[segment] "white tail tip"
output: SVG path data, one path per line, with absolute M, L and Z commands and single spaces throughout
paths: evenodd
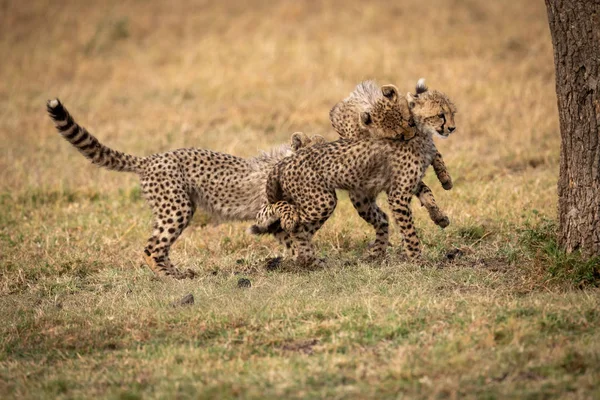
M 429 90 L 428 89 L 425 83 L 425 78 L 420 78 L 417 83 L 416 88 L 416 93 L 417 95 L 425 92 Z

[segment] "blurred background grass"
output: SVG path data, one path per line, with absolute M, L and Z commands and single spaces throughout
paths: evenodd
M 0 139 L 3 143 L 0 170 L 0 191 L 14 193 L 33 187 L 93 187 L 109 191 L 132 186 L 135 177 L 103 171 L 87 166 L 77 153 L 56 137 L 44 112 L 44 101 L 58 95 L 80 121 L 109 146 L 140 155 L 186 146 L 203 147 L 247 157 L 286 140 L 295 129 L 336 139 L 327 119 L 330 107 L 347 95 L 360 80 L 373 78 L 382 83 L 394 83 L 404 91 L 411 91 L 418 77 L 425 77 L 431 87 L 447 92 L 459 107 L 458 132 L 450 141 L 438 143 L 456 179 L 480 184 L 529 175 L 556 178 L 559 142 L 550 38 L 542 2 L 406 1 L 395 5 L 385 1 L 362 2 L 346 1 L 282 1 L 214 2 L 104 1 L 96 3 L 35 0 L 24 2 L 2 0 L 0 48 L 4 56 L 0 68 Z

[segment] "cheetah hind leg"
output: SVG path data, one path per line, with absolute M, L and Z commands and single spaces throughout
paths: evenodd
M 289 231 L 296 253 L 296 262 L 303 268 L 312 270 L 322 268 L 327 262 L 323 259 L 316 257 L 312 241 L 314 235 L 332 214 L 337 203 L 335 192 L 324 190 L 320 192 L 315 192 L 315 198 L 308 199 L 303 208 L 293 208 L 294 217 L 298 218 L 298 222 L 293 230 Z M 315 216 L 304 213 L 301 216 L 300 209 L 308 209 L 312 206 Z M 316 197 L 320 201 L 314 201 Z
M 380 262 L 386 258 L 386 251 L 389 244 L 389 224 L 387 215 L 378 207 L 374 196 L 370 196 L 364 193 L 351 191 L 349 194 L 350 199 L 354 207 L 362 219 L 369 223 L 375 229 L 376 235 L 376 239 L 368 245 L 368 254 L 360 258 L 361 260 L 368 263 L 377 261 Z
M 172 264 L 169 258 L 170 248 L 190 222 L 195 210 L 194 204 L 184 185 L 179 182 L 183 179 L 173 171 L 173 178 L 158 180 L 150 180 L 142 179 L 142 187 L 147 198 L 154 215 L 154 227 L 152 236 L 150 237 L 144 250 L 144 259 L 150 269 L 159 277 L 165 276 L 179 279 L 194 278 L 197 274 L 189 269 L 181 271 Z M 154 188 L 160 184 L 168 189 L 159 194 L 152 192 L 149 183 L 155 183 Z

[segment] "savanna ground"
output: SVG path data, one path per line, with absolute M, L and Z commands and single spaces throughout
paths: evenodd
M 305 2 L 210 2 L 1 0 L 0 5 L 0 357 L 0 398 L 146 397 L 177 398 L 334 398 L 459 397 L 600 398 L 600 318 L 597 264 L 563 254 L 554 243 L 559 140 L 551 43 L 543 2 L 435 1 L 371 2 L 345 1 Z M 172 258 L 180 267 L 197 269 L 201 277 L 193 281 L 156 280 L 141 263 L 141 251 L 150 232 L 150 215 L 134 175 L 101 170 L 92 166 L 56 133 L 45 112 L 45 100 L 58 95 L 82 124 L 113 148 L 141 155 L 182 147 L 203 147 L 247 157 L 286 141 L 296 129 L 336 139 L 328 121 L 328 110 L 360 81 L 371 77 L 409 92 L 422 75 L 432 87 L 447 92 L 459 107 L 457 134 L 438 144 L 456 184 L 446 193 L 430 172 L 426 179 L 452 223 L 446 230 L 436 228 L 415 200 L 412 205 L 426 255 L 423 266 L 402 261 L 397 231 L 387 265 L 358 262 L 374 232 L 357 216 L 344 193 L 334 216 L 316 236 L 316 246 L 330 260 L 326 269 L 312 272 L 267 271 L 261 261 L 281 251 L 272 239 L 249 237 L 244 231 L 248 223 L 216 223 L 200 213 L 173 248 Z M 171 304 L 190 292 L 196 298 L 193 305 L 175 307 Z M 237 288 L 240 277 L 250 279 L 252 288 Z

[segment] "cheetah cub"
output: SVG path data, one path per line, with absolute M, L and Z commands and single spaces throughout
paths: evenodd
M 455 130 L 454 117 L 456 108 L 446 95 L 440 92 L 419 89 L 422 83 L 417 86 L 416 94 L 408 93 L 405 100 L 415 123 L 415 135 L 407 141 L 384 136 L 388 127 L 368 112 L 361 113 L 359 123 L 361 128 L 370 130 L 371 134 L 364 138 L 346 138 L 301 149 L 291 156 L 281 160 L 269 174 L 267 182 L 267 194 L 269 205 L 260 212 L 264 218 L 254 230 L 258 232 L 267 223 L 273 223 L 268 218 L 279 217 L 282 228 L 290 234 L 299 264 L 310 265 L 316 261 L 311 238 L 333 212 L 337 203 L 336 189 L 347 190 L 359 215 L 376 229 L 375 244 L 371 251 L 374 258 L 383 256 L 389 244 L 389 225 L 387 216 L 376 204 L 375 199 L 380 192 L 386 192 L 391 210 L 403 236 L 405 251 L 411 260 L 421 255 L 420 245 L 414 228 L 410 205 L 411 196 L 420 188 L 422 177 L 437 153 L 433 140 L 433 135 L 447 136 Z M 396 95 L 390 101 L 396 102 L 401 101 Z
M 394 137 L 409 140 L 415 135 L 414 122 L 406 101 L 400 101 L 395 108 L 385 107 L 384 99 L 397 95 L 397 89 L 392 85 L 386 85 L 379 88 L 375 82 L 370 80 L 359 83 L 348 97 L 334 106 L 329 113 L 331 124 L 340 137 L 347 138 L 362 138 L 377 135 L 377 137 Z M 431 190 L 428 186 L 421 182 L 415 193 L 420 200 L 421 206 L 425 207 L 432 221 L 443 229 L 449 225 L 449 219 L 439 208 Z M 386 123 L 391 125 L 395 124 L 399 127 L 397 135 L 390 135 L 389 131 L 380 133 L 362 124 L 358 116 L 365 112 L 371 115 L 377 115 Z M 435 148 L 435 154 L 432 164 L 437 177 L 445 190 L 449 190 L 453 187 L 451 177 L 447 170 L 441 154 Z M 417 82 L 415 96 L 423 95 L 428 89 L 423 78 Z M 394 117 L 393 112 L 400 114 L 400 118 Z M 378 126 L 383 125 L 375 123 L 370 126 Z M 367 118 L 364 114 L 362 118 Z
M 155 274 L 179 279 L 195 277 L 193 270 L 180 271 L 169 260 L 170 248 L 189 223 L 197 207 L 226 219 L 241 220 L 254 219 L 257 213 L 267 202 L 265 190 L 267 175 L 276 163 L 293 152 L 289 146 L 281 146 L 253 158 L 247 159 L 208 150 L 195 148 L 181 149 L 143 157 L 139 157 L 113 150 L 102 144 L 84 128 L 77 124 L 67 110 L 57 98 L 47 103 L 47 110 L 61 136 L 94 164 L 111 170 L 137 173 L 140 178 L 141 188 L 154 216 L 153 231 L 144 250 L 144 260 Z M 310 138 L 306 136 L 293 144 L 296 149 L 319 142 L 322 138 Z M 282 243 L 289 247 L 290 239 L 287 233 L 280 229 L 273 229 L 272 233 Z
M 348 97 L 334 106 L 330 111 L 329 115 L 333 128 L 341 138 L 358 138 L 373 137 L 408 140 L 415 136 L 415 124 L 406 101 L 399 101 L 398 89 L 393 85 L 385 85 L 380 88 L 374 81 L 369 80 L 359 83 Z M 377 120 L 365 125 L 369 118 Z
M 380 89 L 374 81 L 365 81 L 358 85 L 348 98 L 337 104 L 330 112 L 330 118 L 335 129 L 340 137 L 350 139 L 360 139 L 369 137 L 378 138 L 385 138 L 401 140 L 409 140 L 415 136 L 415 125 L 406 101 L 399 99 L 398 89 L 393 85 L 384 85 Z M 249 232 L 253 234 L 260 234 L 271 233 L 270 226 L 279 226 L 280 217 L 277 211 L 284 212 L 287 218 L 281 221 L 289 228 L 298 221 L 298 216 L 293 214 L 294 209 L 290 204 L 279 203 L 277 207 L 264 207 L 257 216 L 258 224 L 251 227 Z M 292 143 L 301 139 L 296 132 L 291 139 Z

